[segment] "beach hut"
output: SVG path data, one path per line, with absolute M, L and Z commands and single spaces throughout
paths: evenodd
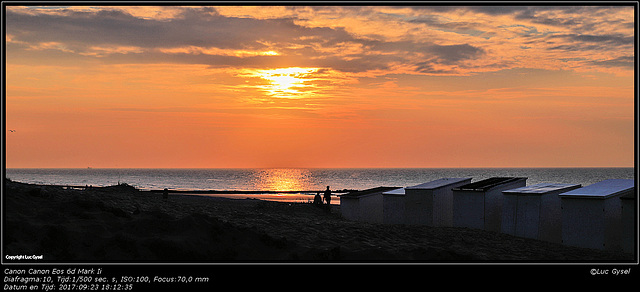
M 578 184 L 541 183 L 539 184 L 502 191 L 503 195 L 502 218 L 502 232 L 508 234 L 521 237 L 537 239 L 557 243 L 561 243 L 561 203 L 558 195 L 582 187 Z
M 405 223 L 408 224 L 434 226 L 445 226 L 449 227 L 453 226 L 453 188 L 471 183 L 471 178 L 442 178 L 433 181 L 405 188 Z
M 388 224 L 404 224 L 405 202 L 405 188 L 398 188 L 393 190 L 382 193 L 383 201 L 383 223 Z
M 621 237 L 622 229 L 622 203 L 620 197 L 634 193 L 635 188 L 633 179 L 609 179 L 588 186 L 570 191 L 559 195 L 561 199 L 562 217 L 562 244 L 573 246 L 605 250 L 622 251 Z
M 502 191 L 526 186 L 526 178 L 520 177 L 493 177 L 464 185 L 452 189 L 453 193 L 453 223 L 455 227 L 465 227 L 492 231 L 501 232 L 503 194 Z
M 637 236 L 635 232 L 636 228 L 636 220 L 635 216 L 636 208 L 636 194 L 635 192 L 632 194 L 628 194 L 624 196 L 620 197 L 622 206 L 622 212 L 621 216 L 622 226 L 622 248 L 624 252 L 629 253 L 634 253 L 636 246 L 636 240 Z
M 379 223 L 383 223 L 383 198 L 382 193 L 390 191 L 400 187 L 377 187 L 360 191 L 351 192 L 339 196 L 340 200 L 340 208 L 343 217 L 349 220 Z

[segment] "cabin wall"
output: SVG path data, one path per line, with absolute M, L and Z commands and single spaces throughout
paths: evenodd
M 604 249 L 605 220 L 604 219 L 604 200 L 594 199 L 566 198 L 568 199 L 562 199 L 562 243 L 566 245 L 587 248 L 600 249 Z
M 459 190 L 453 192 L 453 221 L 455 227 L 462 227 L 478 229 L 484 229 L 484 196 L 474 191 Z
M 433 226 L 446 227 L 453 227 L 453 190 L 451 189 L 470 183 L 471 179 L 467 179 L 457 183 L 451 184 L 445 187 L 439 188 L 433 192 Z
M 484 227 L 485 230 L 497 232 L 501 232 L 502 216 L 502 208 L 504 197 L 502 191 L 526 186 L 526 180 L 519 180 L 512 182 L 503 184 L 492 188 L 486 191 L 484 195 L 485 198 L 484 211 L 485 212 L 484 219 L 485 220 Z
M 567 189 L 550 193 L 541 196 L 540 218 L 539 223 L 540 227 L 540 231 L 538 239 L 555 243 L 562 243 L 561 219 L 562 221 L 561 212 L 561 201 L 558 195 L 560 193 L 566 192 Z M 579 187 L 575 187 L 574 189 Z
M 405 224 L 405 196 L 393 195 L 383 195 L 383 223 L 388 224 Z
M 621 212 L 622 230 L 622 246 L 623 252 L 630 253 L 636 252 L 636 241 L 637 237 L 636 232 L 636 220 L 635 216 L 636 208 L 636 203 L 635 199 L 631 198 L 621 199 L 622 208 Z
M 343 218 L 348 219 L 346 220 L 358 221 L 360 220 L 359 216 L 360 212 L 359 203 L 357 198 L 347 198 L 343 197 L 340 201 L 340 208 Z
M 433 190 L 429 189 L 405 189 L 405 223 L 412 225 L 422 225 L 433 226 Z
M 377 193 L 377 194 L 365 196 L 359 198 L 359 209 L 360 213 L 359 215 L 360 221 L 375 223 L 383 223 L 383 197 L 382 193 Z

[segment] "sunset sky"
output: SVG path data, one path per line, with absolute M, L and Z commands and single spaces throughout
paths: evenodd
M 314 167 L 632 167 L 634 163 L 634 43 L 634 5 L 624 6 L 258 6 L 181 7 L 177 6 L 67 6 L 6 6 L 5 30 L 5 141 L 6 167 L 98 167 L 183 168 Z

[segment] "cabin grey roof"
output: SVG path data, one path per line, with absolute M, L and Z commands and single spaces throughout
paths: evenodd
M 462 182 L 466 180 L 471 180 L 471 178 L 442 178 L 433 181 L 413 186 L 405 188 L 408 189 L 435 189 L 448 186 L 457 183 Z
M 398 188 L 396 189 L 384 192 L 383 191 L 383 195 L 395 195 L 400 196 L 405 195 L 405 188 Z
M 635 183 L 633 179 L 610 179 L 595 183 L 588 186 L 570 191 L 565 193 L 558 195 L 563 198 L 590 198 L 603 199 L 614 196 L 618 195 L 625 194 L 632 191 L 635 187 Z
M 557 191 L 563 191 L 561 190 L 569 191 L 581 187 L 581 184 L 573 184 L 551 183 L 542 183 L 534 185 L 528 186 L 507 190 L 502 191 L 505 194 L 543 194 L 552 192 Z
M 525 177 L 493 177 L 487 179 L 453 188 L 453 190 L 457 190 L 474 191 L 482 192 L 490 190 L 490 189 L 504 184 L 528 179 Z
M 366 189 L 366 190 L 350 192 L 346 194 L 340 195 L 341 198 L 356 198 L 371 195 L 378 193 L 388 192 L 389 191 L 394 190 L 400 188 L 398 187 L 375 187 L 377 188 Z

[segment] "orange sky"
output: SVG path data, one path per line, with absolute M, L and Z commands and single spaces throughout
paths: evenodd
M 634 7 L 453 6 L 447 7 L 320 6 L 210 7 L 148 6 L 36 7 L 6 6 L 6 54 L 5 139 L 6 167 L 177 167 L 181 168 L 276 167 L 628 167 L 634 166 Z

